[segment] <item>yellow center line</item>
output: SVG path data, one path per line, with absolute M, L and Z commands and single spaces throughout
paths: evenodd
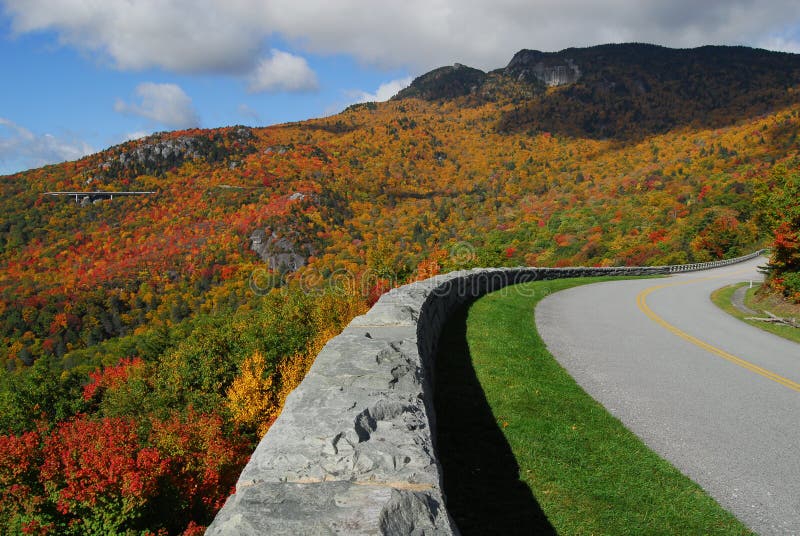
M 637 295 L 637 305 L 642 312 L 655 322 L 674 334 L 707 351 L 739 366 L 800 393 L 800 384 L 779 375 L 773 372 L 729 353 L 695 337 L 670 324 L 651 309 L 647 303 L 646 298 L 655 291 L 665 288 L 683 285 L 733 275 L 747 270 L 743 270 L 732 274 L 694 279 L 687 281 L 657 285 L 645 289 Z

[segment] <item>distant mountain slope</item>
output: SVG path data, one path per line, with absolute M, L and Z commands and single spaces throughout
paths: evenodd
M 444 66 L 429 72 L 415 79 L 410 86 L 400 91 L 394 99 L 413 98 L 420 98 L 426 100 L 450 99 L 461 96 L 469 95 L 478 91 L 487 78 L 487 74 L 483 71 L 456 63 L 452 66 Z
M 188 310 L 171 315 L 177 319 L 202 306 L 207 292 L 253 270 L 261 261 L 282 272 L 306 265 L 326 273 L 378 262 L 405 274 L 434 251 L 465 240 L 486 253 L 481 264 L 504 262 L 596 264 L 675 262 L 736 254 L 762 237 L 752 202 L 756 184 L 773 162 L 790 161 L 797 154 L 799 56 L 735 47 L 705 47 L 685 51 L 635 44 L 609 45 L 550 53 L 520 50 L 504 69 L 486 73 L 465 66 L 443 67 L 421 76 L 389 103 L 353 107 L 335 117 L 260 129 L 243 127 L 163 133 L 120 145 L 77 161 L 0 178 L 0 297 L 6 305 L 1 334 L 12 362 L 27 362 L 44 353 L 58 354 L 128 332 L 151 321 L 135 313 L 137 300 L 114 302 L 119 315 L 95 324 L 53 325 L 57 310 L 72 298 L 82 312 L 108 309 L 106 291 L 138 293 L 146 286 L 156 295 L 147 302 L 168 317 L 174 301 L 165 290 L 182 288 Z M 156 197 L 101 202 L 82 208 L 39 195 L 47 190 L 157 190 Z M 399 247 L 379 262 L 365 254 L 376 246 L 380 236 Z M 263 260 L 250 251 L 249 237 L 258 230 L 260 239 L 254 247 Z M 632 142 L 618 147 L 617 137 Z
M 675 49 L 643 44 L 621 44 L 569 49 L 551 53 L 529 50 L 518 51 L 506 67 L 488 74 L 462 66 L 441 68 L 421 76 L 395 98 L 400 99 L 415 97 L 430 100 L 452 99 L 461 96 L 482 96 L 485 84 L 491 79 L 496 86 L 514 82 L 527 84 L 533 97 L 505 112 L 497 127 L 504 131 L 533 130 L 596 138 L 636 139 L 682 126 L 717 127 L 745 117 L 752 117 L 798 102 L 798 94 L 789 90 L 800 82 L 800 56 L 743 47 L 708 46 L 694 49 Z

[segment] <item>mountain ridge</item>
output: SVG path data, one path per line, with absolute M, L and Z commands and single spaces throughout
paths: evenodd
M 428 79 L 440 76 L 445 73 L 462 75 L 466 73 L 480 84 L 489 74 L 498 74 L 528 82 L 534 85 L 542 84 L 555 86 L 573 83 L 579 79 L 579 74 L 569 81 L 547 84 L 542 75 L 537 76 L 527 69 L 540 63 L 544 66 L 567 67 L 577 59 L 581 60 L 584 66 L 590 66 L 598 60 L 641 65 L 643 61 L 652 61 L 664 63 L 668 60 L 675 62 L 679 60 L 696 62 L 714 57 L 726 56 L 735 63 L 743 66 L 756 60 L 770 59 L 771 61 L 784 60 L 796 71 L 800 68 L 800 55 L 788 52 L 773 51 L 743 46 L 719 45 L 707 45 L 691 48 L 675 48 L 645 43 L 614 43 L 583 47 L 572 47 L 552 52 L 546 52 L 534 49 L 522 49 L 514 54 L 506 66 L 485 71 L 459 63 L 434 69 L 416 77 L 409 86 L 394 96 L 393 100 L 415 97 Z M 446 95 L 432 95 L 429 99 L 436 100 L 449 97 Z M 471 89 L 474 85 L 466 85 L 466 89 Z M 453 76 L 457 79 L 464 76 Z
M 574 136 L 627 140 L 643 138 L 629 135 L 628 128 L 631 122 L 645 127 L 645 134 L 662 133 L 686 123 L 715 127 L 725 124 L 724 116 L 752 117 L 795 102 L 798 98 L 785 92 L 800 80 L 800 55 L 739 46 L 707 46 L 688 49 L 675 49 L 656 45 L 629 43 L 601 45 L 584 48 L 568 48 L 554 53 L 523 49 L 515 54 L 506 67 L 485 72 L 463 66 L 456 68 L 443 67 L 422 75 L 392 99 L 399 100 L 415 97 L 433 101 L 462 98 L 477 103 L 498 100 L 487 96 L 484 87 L 489 81 L 500 88 L 499 93 L 514 94 L 508 87 L 515 82 L 526 87 L 527 96 L 499 120 L 498 129 L 505 131 L 537 129 Z

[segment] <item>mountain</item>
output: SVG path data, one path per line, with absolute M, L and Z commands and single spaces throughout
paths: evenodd
M 426 100 L 435 100 L 450 99 L 475 93 L 483 86 L 487 78 L 487 74 L 483 71 L 456 63 L 452 66 L 441 67 L 414 79 L 410 86 L 400 91 L 394 98 L 396 100 L 412 98 L 418 98 Z
M 506 67 L 488 72 L 457 65 L 425 73 L 389 102 L 354 105 L 336 116 L 262 128 L 238 127 L 160 133 L 113 147 L 79 160 L 0 177 L 0 433 L 0 489 L 22 483 L 0 501 L 0 525 L 69 534 L 114 521 L 104 532 L 145 531 L 176 533 L 206 524 L 223 501 L 255 441 L 266 430 L 324 342 L 392 285 L 450 270 L 489 265 L 597 265 L 682 263 L 739 255 L 773 242 L 780 255 L 776 288 L 800 299 L 797 208 L 800 56 L 733 47 L 678 50 L 633 43 L 551 52 L 519 51 Z M 87 480 L 80 476 L 96 465 L 115 469 Z M 112 437 L 119 450 L 103 447 L 99 437 Z M 46 192 L 80 192 L 56 197 Z M 153 192 L 126 196 L 118 192 Z
M 698 128 L 720 127 L 728 124 L 731 118 L 754 117 L 797 102 L 797 96 L 790 91 L 800 78 L 800 55 L 741 47 L 708 46 L 694 49 L 672 49 L 648 44 L 621 44 L 568 49 L 552 53 L 529 50 L 518 51 L 505 68 L 488 73 L 458 65 L 433 71 L 414 80 L 410 87 L 399 93 L 394 99 L 419 98 L 433 101 L 471 95 L 479 101 L 493 100 L 487 97 L 498 93 L 498 85 L 508 91 L 509 86 L 525 84 L 531 96 L 504 114 L 497 127 L 504 131 L 545 131 L 572 136 L 586 136 L 598 139 L 639 139 L 686 125 Z

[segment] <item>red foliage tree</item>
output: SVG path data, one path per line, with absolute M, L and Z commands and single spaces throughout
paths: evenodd
M 45 533 L 52 527 L 37 515 L 44 500 L 38 480 L 38 470 L 41 459 L 41 437 L 38 431 L 32 431 L 19 435 L 0 435 L 0 524 L 5 525 L 8 530 L 16 529 L 27 534 Z
M 184 512 L 183 519 L 209 520 L 232 492 L 240 471 L 249 456 L 249 446 L 243 438 L 228 439 L 222 434 L 223 420 L 219 414 L 199 414 L 190 408 L 184 416 L 174 416 L 166 420 L 154 422 L 149 441 L 169 460 L 169 470 L 166 475 L 167 483 L 165 489 L 171 489 L 170 494 L 180 497 L 180 507 Z
M 135 422 L 131 419 L 117 418 L 91 419 L 83 414 L 60 424 L 44 442 L 40 479 L 48 495 L 53 497 L 58 512 L 68 520 L 67 525 L 77 530 L 96 531 L 105 530 L 109 533 L 117 533 L 136 526 L 144 515 L 147 503 L 158 494 L 160 480 L 170 465 L 154 447 L 141 447 Z
M 107 367 L 101 370 L 94 371 L 89 374 L 89 383 L 84 386 L 83 393 L 84 400 L 90 400 L 96 396 L 100 391 L 107 389 L 114 389 L 123 383 L 128 379 L 132 369 L 143 366 L 143 361 L 137 357 L 132 358 L 123 358 L 115 365 Z

